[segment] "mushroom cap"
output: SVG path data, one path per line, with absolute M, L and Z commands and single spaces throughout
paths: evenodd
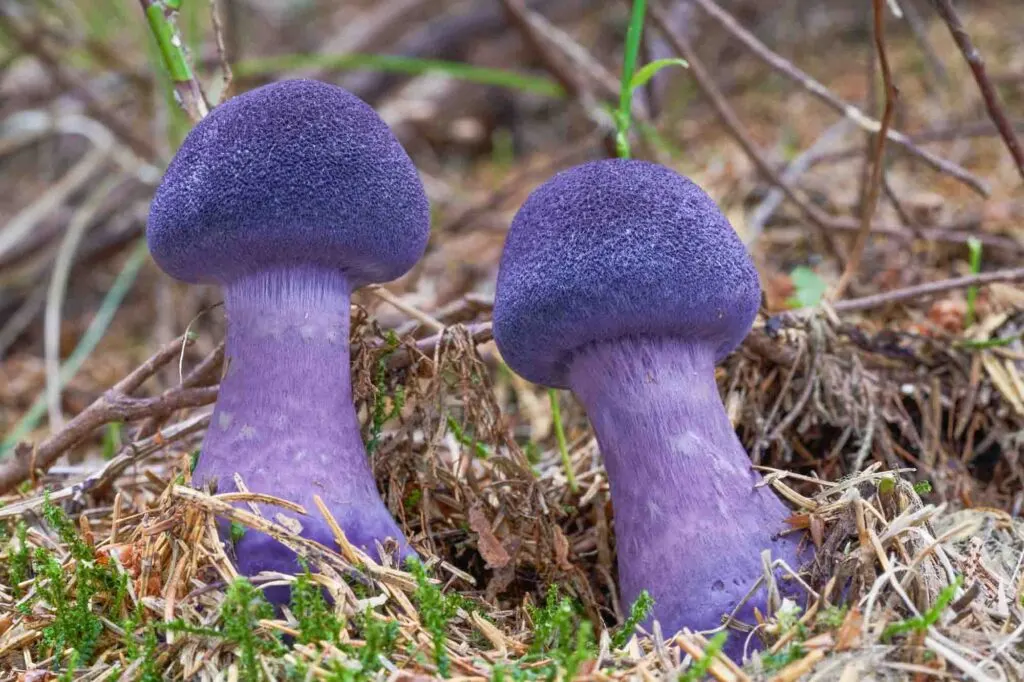
M 610 159 L 586 163 L 558 173 L 531 193 L 512 221 L 501 258 L 493 314 L 494 338 L 508 367 L 535 384 L 568 389 L 568 366 L 574 351 L 588 343 L 627 337 L 670 336 L 709 346 L 717 363 L 735 348 L 748 333 L 761 303 L 759 275 L 742 241 L 713 200 L 694 182 L 663 166 L 639 160 Z
M 369 105 L 340 87 L 312 80 L 288 80 L 259 87 L 222 103 L 190 131 L 168 168 L 151 204 L 147 229 L 148 246 L 158 265 L 172 277 L 191 283 L 225 283 L 260 270 L 301 266 L 343 271 L 353 289 L 366 283 L 391 281 L 406 273 L 425 251 L 429 233 L 429 205 L 417 169 L 391 130 Z

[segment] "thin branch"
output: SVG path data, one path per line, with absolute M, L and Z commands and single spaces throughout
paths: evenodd
M 566 63 L 567 57 L 565 48 L 554 44 L 552 36 L 544 32 L 544 24 L 537 22 L 530 10 L 521 0 L 500 0 L 510 23 L 516 26 L 525 42 L 564 89 L 571 96 L 578 102 L 588 119 L 605 135 L 604 142 L 608 156 L 616 156 L 615 138 L 615 124 L 612 116 L 602 109 L 597 97 L 579 73 Z
M 829 251 L 842 263 L 842 258 L 829 232 L 829 217 L 799 196 L 793 186 L 782 178 L 760 152 L 747 132 L 739 118 L 713 80 L 703 63 L 697 56 L 686 37 L 670 23 L 661 3 L 656 0 L 650 4 L 650 13 L 655 24 L 663 33 L 677 53 L 689 63 L 688 71 L 708 98 L 724 124 L 758 169 L 772 185 L 781 189 L 786 195 L 818 229 L 821 237 Z
M 194 388 L 204 385 L 209 385 L 219 383 L 210 379 L 223 367 L 225 343 L 221 341 L 218 346 L 187 374 L 182 379 L 179 385 L 182 388 Z M 136 438 L 143 438 L 151 436 L 161 425 L 164 419 L 171 415 L 164 414 L 151 417 L 144 421 L 136 434 Z
M 931 0 L 933 6 L 948 26 L 954 40 L 971 69 L 985 103 L 988 113 L 1004 141 L 1020 173 L 1024 179 L 1024 152 L 1011 124 L 1002 107 L 998 94 L 988 76 L 983 58 L 973 43 L 954 8 L 949 0 Z
M 130 147 L 137 154 L 144 159 L 149 160 L 159 158 L 155 148 L 147 138 L 139 135 L 117 115 L 108 109 L 107 104 L 87 88 L 79 88 L 79 78 L 66 70 L 59 56 L 53 54 L 40 38 L 33 37 L 29 29 L 21 25 L 16 18 L 2 9 L 4 3 L 0 3 L 0 30 L 10 35 L 20 48 L 40 61 L 58 86 L 66 90 L 78 92 L 87 113 L 93 118 L 99 121 Z
M 492 322 L 487 322 L 465 325 L 470 338 L 476 346 L 490 341 L 493 337 Z M 416 351 L 424 357 L 432 357 L 436 349 L 442 341 L 447 331 L 446 330 L 426 338 L 419 340 L 415 343 Z M 388 361 L 388 371 L 395 371 L 412 365 L 416 360 L 410 352 L 392 354 Z
M 931 282 L 854 299 L 848 299 L 831 304 L 832 309 L 839 313 L 860 311 L 882 307 L 891 304 L 935 295 L 954 290 L 995 283 L 1016 282 L 1024 281 L 1024 267 L 998 270 Z M 813 308 L 806 308 L 794 312 L 800 314 L 807 314 Z
M 194 342 L 188 338 L 180 337 L 160 348 L 154 355 L 111 388 L 59 430 L 47 438 L 36 448 L 17 447 L 14 455 L 5 460 L 0 468 L 0 494 L 6 493 L 21 482 L 33 476 L 38 471 L 45 471 L 65 452 L 85 440 L 100 426 L 115 420 L 126 421 L 169 412 L 185 407 L 197 407 L 213 401 L 216 396 L 216 389 L 210 394 L 209 389 L 175 388 L 156 398 L 135 399 L 129 396 L 162 367 L 173 361 L 181 350 L 183 344 L 188 345 Z
M 824 103 L 862 128 L 873 133 L 881 131 L 881 123 L 868 116 L 855 106 L 844 101 L 819 82 L 770 49 L 755 36 L 744 28 L 736 19 L 722 9 L 712 0 L 692 0 L 737 38 L 765 63 L 796 82 Z M 891 129 L 886 132 L 887 139 L 940 172 L 950 175 L 973 189 L 985 198 L 991 193 L 988 184 L 965 169 L 916 146 L 905 134 Z
M 117 455 L 108 461 L 99 469 L 89 474 L 79 481 L 46 495 L 40 495 L 0 508 L 0 520 L 15 518 L 40 507 L 48 500 L 53 505 L 69 500 L 80 501 L 85 494 L 103 489 L 111 484 L 129 467 L 137 465 L 169 444 L 205 429 L 209 424 L 211 413 L 207 412 L 195 415 L 162 431 L 159 435 L 132 442 L 123 447 Z
M 871 172 L 869 182 L 866 188 L 861 214 L 861 225 L 845 268 L 831 296 L 831 301 L 840 299 L 857 273 L 871 232 L 871 222 L 876 210 L 884 169 L 884 155 L 887 136 L 895 110 L 898 91 L 893 83 L 891 70 L 885 45 L 885 9 L 884 0 L 873 0 L 873 16 L 874 40 L 884 85 L 885 98 L 880 130 L 876 137 L 871 164 Z
M 210 7 L 211 21 L 217 47 L 218 56 L 223 74 L 224 82 L 221 98 L 222 101 L 231 95 L 230 93 L 233 82 L 233 72 L 230 63 L 229 55 L 224 38 L 224 26 L 219 15 L 217 0 L 210 0 Z

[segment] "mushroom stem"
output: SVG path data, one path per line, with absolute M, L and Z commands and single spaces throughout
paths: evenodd
M 774 537 L 786 528 L 787 509 L 768 487 L 754 488 L 761 477 L 756 473 L 725 412 L 714 378 L 714 343 L 697 344 L 666 338 L 627 338 L 589 344 L 573 355 L 569 368 L 569 384 L 582 403 L 594 428 L 608 474 L 613 506 L 623 607 L 627 607 L 645 588 L 655 600 L 654 614 L 667 636 L 684 626 L 701 631 L 719 628 L 722 615 L 731 612 L 762 573 L 760 552 L 767 549 L 797 568 L 797 542 L 790 537 Z M 752 606 L 764 612 L 766 596 L 763 590 L 736 615 L 743 621 L 752 622 Z M 742 636 L 732 633 L 727 650 L 742 645 Z
M 243 482 L 250 491 L 267 493 L 305 506 L 308 515 L 299 518 L 283 509 L 261 504 L 260 511 L 271 521 L 289 515 L 302 526 L 302 534 L 334 548 L 333 535 L 312 501 L 314 493 L 320 496 L 352 543 L 376 556 L 374 539 L 395 538 L 403 556 L 410 553 L 405 538 L 380 498 L 366 454 L 352 398 L 349 343 L 349 306 L 351 287 L 342 274 L 323 270 L 287 268 L 261 273 L 227 283 L 224 290 L 227 319 L 226 369 L 211 422 L 193 478 L 198 485 L 215 478 L 220 492 L 236 490 L 234 472 L 245 472 Z M 263 570 L 290 572 L 298 569 L 293 553 L 269 537 L 248 530 L 236 547 L 241 574 L 252 575 Z

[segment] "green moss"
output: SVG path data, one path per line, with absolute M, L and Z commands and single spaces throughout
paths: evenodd
M 447 625 L 465 600 L 459 595 L 446 595 L 435 585 L 430 582 L 424 566 L 413 557 L 407 563 L 407 568 L 413 575 L 417 584 L 413 599 L 419 609 L 420 617 L 424 627 L 432 637 L 434 662 L 440 675 L 447 677 L 449 673 L 450 663 L 445 646 L 447 641 Z
M 377 361 L 374 378 L 375 392 L 373 405 L 371 411 L 370 430 L 366 445 L 367 453 L 371 454 L 379 447 L 384 424 L 398 415 L 405 405 L 405 393 L 403 387 L 398 387 L 389 399 L 387 388 L 387 381 L 388 371 L 387 360 L 399 347 L 399 339 L 393 331 L 389 331 L 386 339 L 387 349 Z
M 612 646 L 615 648 L 620 648 L 624 646 L 638 625 L 642 622 L 646 620 L 654 606 L 654 600 L 646 590 L 643 590 L 637 599 L 632 605 L 630 609 L 630 613 L 623 625 L 612 637 Z
M 298 577 L 291 590 L 291 609 L 298 623 L 299 636 L 297 641 L 307 644 L 326 642 L 337 644 L 344 624 L 336 617 L 325 600 L 320 586 L 314 583 L 308 570 Z

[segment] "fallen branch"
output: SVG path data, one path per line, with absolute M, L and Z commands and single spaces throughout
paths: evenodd
M 712 0 L 692 0 L 717 21 L 765 63 L 799 84 L 818 99 L 868 132 L 876 133 L 881 130 L 881 123 L 868 116 L 855 106 L 844 101 L 819 82 L 770 49 Z M 950 162 L 916 146 L 908 136 L 898 131 L 890 129 L 886 133 L 886 138 L 912 155 L 920 159 L 937 171 L 950 175 L 970 187 L 981 195 L 986 197 L 991 193 L 988 184 L 957 164 Z
M 895 110 L 895 103 L 898 96 L 898 91 L 893 83 L 891 71 L 885 46 L 884 28 L 885 24 L 884 17 L 885 8 L 882 0 L 873 0 L 873 24 L 875 45 L 883 79 L 885 95 L 884 109 L 871 160 L 871 171 L 861 212 L 861 223 L 849 258 L 835 288 L 831 294 L 830 299 L 837 300 L 841 298 L 858 271 L 871 231 L 871 223 L 876 210 L 878 198 L 883 182 L 885 144 Z
M 831 304 L 832 309 L 838 313 L 860 311 L 881 307 L 890 304 L 934 295 L 958 289 L 995 283 L 1024 281 L 1024 266 L 975 274 L 912 286 L 854 299 L 849 299 Z M 810 312 L 815 308 L 803 308 L 795 313 L 805 314 Z
M 959 49 L 970 67 L 983 98 L 989 115 L 1006 145 L 1020 173 L 1024 179 L 1024 152 L 1011 124 L 1003 109 L 997 92 L 987 74 L 984 60 L 972 41 L 955 10 L 950 0 L 931 0 L 932 5 L 947 25 Z
M 132 398 L 131 394 L 163 367 L 176 358 L 183 348 L 195 342 L 187 337 L 180 337 L 160 348 L 154 355 L 111 388 L 57 432 L 48 437 L 37 447 L 18 446 L 12 456 L 0 468 L 0 494 L 8 492 L 23 481 L 31 478 L 38 472 L 45 472 L 65 452 L 87 439 L 97 428 L 114 421 L 129 421 L 162 414 L 168 414 L 178 409 L 203 406 L 212 402 L 216 399 L 216 388 L 191 388 L 180 386 L 173 388 L 154 398 Z
M 770 183 L 783 191 L 788 199 L 794 203 L 815 226 L 829 251 L 841 262 L 844 262 L 829 232 L 830 218 L 798 195 L 794 187 L 779 175 L 758 149 L 735 112 L 713 80 L 686 37 L 671 24 L 661 2 L 652 2 L 649 9 L 655 24 L 667 38 L 679 56 L 683 57 L 689 64 L 688 71 L 715 109 L 723 123 L 754 164 Z

